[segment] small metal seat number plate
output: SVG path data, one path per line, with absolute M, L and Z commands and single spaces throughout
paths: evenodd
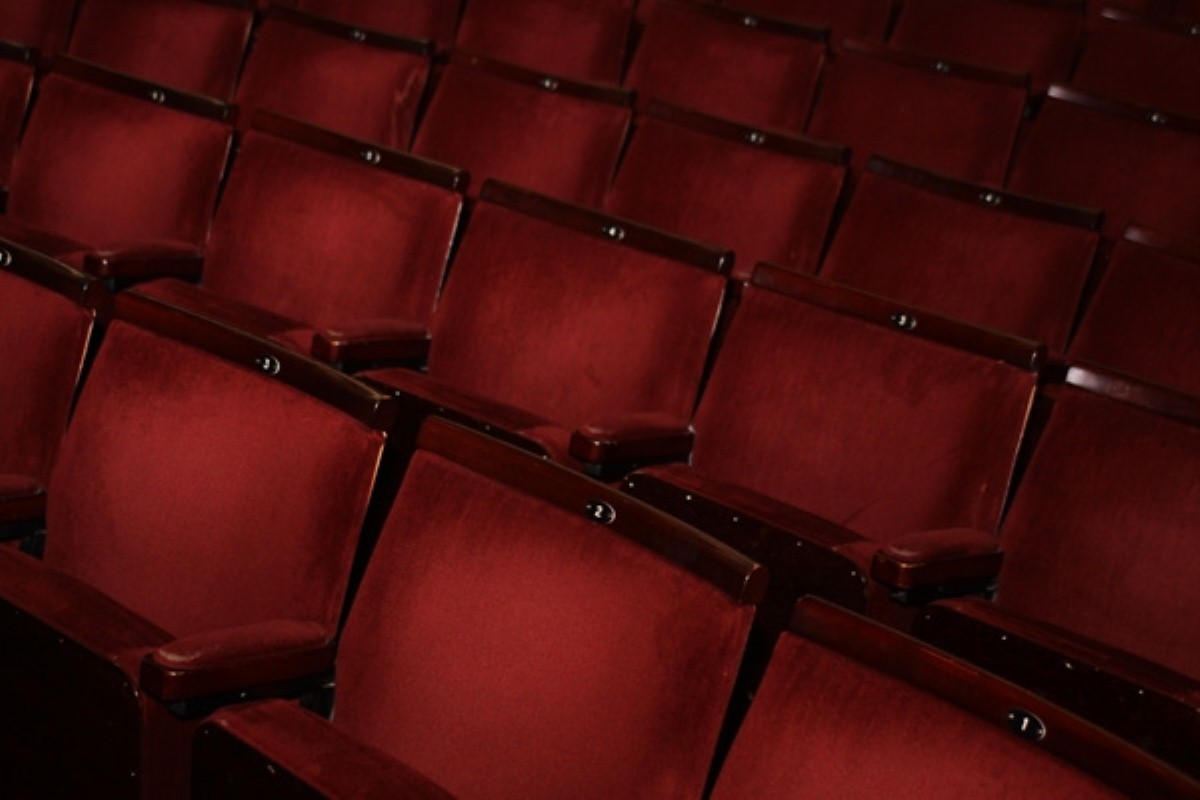
M 1007 718 L 1010 729 L 1023 739 L 1035 742 L 1040 741 L 1046 736 L 1046 729 L 1044 723 L 1033 713 L 1020 709 L 1014 709 L 1008 713 Z
M 614 523 L 616 516 L 616 511 L 609 503 L 602 501 L 589 501 L 585 508 L 585 512 L 590 519 L 601 524 L 608 525 Z

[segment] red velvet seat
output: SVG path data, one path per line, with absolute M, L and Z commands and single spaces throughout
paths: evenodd
M 0 194 L 6 194 L 14 155 L 30 102 L 34 85 L 36 53 L 31 48 L 16 46 L 0 40 Z
M 791 627 L 776 647 L 766 676 L 717 782 L 713 800 L 749 798 L 788 800 L 817 797 L 939 797 L 1006 798 L 1195 797 L 1200 784 L 1031 693 L 899 633 L 810 598 L 798 605 Z
M 1167 236 L 1145 228 L 1130 227 L 1118 243 L 1069 348 L 1071 361 L 1085 361 L 1105 366 L 1200 396 L 1200 370 L 1191 355 L 1200 344 L 1200 321 L 1195 313 L 1200 304 L 1200 239 Z
M 103 296 L 93 279 L 10 242 L 0 241 L 0 382 L 4 387 L 0 399 L 0 523 L 40 518 L 44 509 L 46 481 L 63 433 L 99 306 Z
M 1060 86 L 1053 86 L 1036 119 L 1031 123 L 1016 152 L 1008 186 L 1017 191 L 1104 210 L 1104 235 L 1116 240 L 1129 224 L 1136 223 L 1183 235 L 1200 235 L 1200 121 L 1124 104 Z
M 1192 620 L 1200 597 L 1200 559 L 1196 545 L 1200 506 L 1196 489 L 1200 471 L 1200 404 L 1193 396 L 1172 393 L 1111 374 L 1072 367 L 1014 497 L 1000 534 L 1005 556 L 993 599 L 971 598 L 936 602 L 918 618 L 917 630 L 924 637 L 1066 706 L 1200 777 L 1200 631 Z
M 353 330 L 360 334 L 427 331 L 462 209 L 465 174 L 403 153 L 388 150 L 261 111 L 242 141 L 216 216 L 200 287 L 171 278 L 142 285 L 137 289 L 310 353 L 314 330 Z
M 66 47 L 78 0 L 21 0 L 0 4 L 0 39 L 36 48 L 42 59 L 47 60 Z
M 248 6 L 232 4 L 227 0 L 82 0 L 69 47 L 71 55 L 123 72 L 180 89 L 227 101 L 231 99 L 253 23 L 253 12 Z
M 636 92 L 641 107 L 656 99 L 751 125 L 770 127 L 802 133 L 826 53 L 827 31 L 778 20 L 748 15 L 742 10 L 683 0 L 659 0 L 650 14 L 624 83 Z
M 240 110 L 239 127 L 245 127 L 254 109 L 264 108 L 391 148 L 407 149 L 431 67 L 431 43 L 360 28 L 289 9 L 273 7 L 259 27 L 240 79 L 235 98 Z
M 1027 98 L 1027 76 L 932 58 L 868 42 L 849 39 L 828 67 L 807 131 L 813 138 L 850 144 L 855 172 L 860 173 L 871 155 L 877 154 L 909 162 L 965 180 L 1000 185 L 1004 180 Z
M 358 382 L 268 343 L 216 326 L 154 301 L 126 294 L 115 298 L 115 315 L 90 371 L 50 478 L 44 561 L 0 547 L 0 702 L 0 770 L 19 797 L 185 797 L 190 735 L 200 713 L 237 697 L 288 694 L 317 686 L 333 666 L 333 642 L 353 554 L 390 419 L 390 402 Z
M 793 20 L 805 24 L 830 28 L 829 43 L 837 49 L 846 37 L 864 37 L 881 40 L 887 36 L 895 0 L 737 0 L 733 5 L 746 10 L 783 19 Z
M 760 264 L 732 318 L 692 423 L 696 436 L 689 463 L 646 467 L 627 477 L 624 488 L 760 559 L 772 572 L 774 624 L 802 592 L 816 593 L 884 617 L 909 613 L 887 602 L 892 592 L 918 593 L 933 586 L 985 580 L 995 573 L 998 522 L 1033 394 L 1040 350 L 1033 345 L 789 271 Z M 908 562 L 887 564 L 890 571 L 873 570 L 873 557 L 885 546 L 908 553 Z M 573 442 L 572 453 L 585 451 L 586 427 Z
M 193 274 L 207 239 L 219 183 L 226 163 L 233 132 L 223 120 L 228 108 L 216 101 L 180 92 L 60 57 L 53 71 L 40 81 L 37 97 L 15 159 L 6 214 L 0 218 L 0 235 L 107 278 L 130 278 L 158 274 Z
M 734 277 L 747 277 L 756 262 L 767 260 L 805 272 L 815 271 L 842 188 L 849 154 L 846 148 L 813 142 L 781 132 L 758 129 L 661 104 L 652 104 L 640 117 L 603 207 L 610 212 L 690 237 L 729 246 L 735 253 Z
M 581 83 L 458 51 L 451 56 L 413 142 L 414 153 L 468 170 L 473 178 L 469 190 L 474 197 L 486 178 L 499 178 L 572 202 L 598 206 L 611 179 L 630 124 L 632 96 L 620 88 Z
M 684 439 L 725 289 L 729 253 L 496 182 L 488 182 L 472 215 L 433 320 L 427 372 L 396 368 L 364 372 L 365 377 L 396 392 L 405 401 L 406 418 L 413 427 L 427 414 L 438 413 L 478 425 L 566 463 L 569 434 L 583 423 L 599 425 L 616 436 L 625 430 Z M 623 453 L 615 462 L 640 461 L 640 454 Z
M 393 0 L 297 0 L 293 4 L 296 9 L 400 36 L 432 40 L 440 51 L 448 49 L 453 43 L 463 0 L 407 0 L 400 2 Z
M 906 49 L 950 59 L 1030 73 L 1034 90 L 1043 90 L 1051 83 L 1064 81 L 1069 78 L 1085 20 L 1085 0 L 904 0 L 888 42 Z
M 456 38 L 459 47 L 540 71 L 575 79 L 619 83 L 621 77 L 633 22 L 634 0 L 471 0 L 465 7 Z
M 1194 23 L 1175 22 L 1108 8 L 1095 24 L 1080 55 L 1071 83 L 1079 89 L 1149 107 L 1200 118 L 1200 44 Z
M 281 784 L 305 785 L 307 796 L 429 796 L 388 780 L 405 763 L 459 798 L 699 798 L 765 573 L 760 566 L 612 489 L 537 458 L 439 421 L 428 425 L 355 600 L 339 648 L 333 724 L 282 701 L 219 713 L 197 736 L 196 798 L 271 797 Z
M 821 270 L 821 276 L 941 314 L 1046 343 L 1051 354 L 1062 355 L 1098 247 L 1100 213 L 1015 195 L 981 184 L 970 184 L 880 158 L 871 160 L 843 217 Z

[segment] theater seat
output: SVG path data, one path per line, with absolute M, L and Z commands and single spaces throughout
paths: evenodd
M 222 702 L 259 695 L 287 696 L 318 687 L 333 665 L 333 642 L 353 554 L 390 418 L 388 399 L 351 379 L 279 348 L 147 299 L 126 294 L 116 297 L 114 316 L 90 370 L 47 488 L 45 560 L 0 547 L 0 673 L 0 772 L 19 797 L 186 797 L 188 742 L 199 716 Z
M 997 569 L 996 531 L 1035 386 L 1039 346 L 796 273 L 760 264 L 745 291 L 724 337 L 692 423 L 695 438 L 689 462 L 644 467 L 625 478 L 624 489 L 728 542 L 768 566 L 775 578 L 763 621 L 779 628 L 799 593 L 819 594 L 901 625 L 914 613 L 892 599 L 914 600 L 939 586 L 986 583 Z M 604 444 L 585 427 L 572 440 L 572 454 L 581 455 Z M 872 563 L 886 547 L 908 554 L 878 570 Z
M 82 0 L 68 50 L 73 56 L 174 88 L 227 101 L 231 100 L 254 19 L 253 11 L 249 7 L 222 0 Z
M 425 415 L 441 414 L 490 431 L 563 462 L 604 472 L 649 458 L 675 456 L 689 436 L 687 429 L 725 290 L 728 252 L 497 182 L 487 182 L 471 217 L 433 320 L 427 370 L 398 369 L 367 370 L 360 375 L 402 398 L 406 434 L 398 430 L 394 439 L 411 442 L 416 426 Z M 631 450 L 621 449 L 588 465 L 570 459 L 567 449 L 571 432 L 584 423 L 598 425 L 620 442 L 626 433 L 638 433 Z M 644 440 L 662 438 L 666 452 L 660 452 Z M 333 344 L 318 334 L 315 351 Z
M 811 597 L 799 603 L 789 629 L 776 648 L 767 674 L 717 782 L 713 800 L 752 798 L 775 800 L 869 796 L 1007 798 L 1195 797 L 1200 786 L 1147 754 L 1095 728 L 1061 708 L 947 654 Z
M 103 305 L 104 294 L 93 279 L 14 243 L 0 240 L 0 382 L 4 387 L 0 399 L 0 524 L 39 520 L 43 514 L 47 481 L 66 423 L 93 329 L 97 309 Z
M 842 219 L 821 269 L 821 276 L 977 325 L 993 328 L 1046 344 L 1051 355 L 1062 356 L 1099 244 L 1100 213 L 1010 193 L 988 185 L 968 183 L 875 156 L 871 159 Z
M 424 335 L 428 328 L 460 218 L 467 175 L 457 170 L 261 111 L 242 140 L 215 219 L 200 286 L 169 278 L 141 285 L 136 289 L 309 353 L 316 330 L 352 330 L 361 336 L 391 334 L 398 330 Z M 340 351 L 333 359 L 343 363 L 363 361 Z
M 766 260 L 811 274 L 816 268 L 843 186 L 849 153 L 846 147 L 815 142 L 778 131 L 756 128 L 655 102 L 641 114 L 603 207 L 609 212 L 690 237 L 723 244 L 735 250 L 734 277 L 746 278 L 756 262 Z
M 274 5 L 259 26 L 236 91 L 240 129 L 247 126 L 255 109 L 263 108 L 391 148 L 404 149 L 408 147 L 431 68 L 432 45 L 427 41 L 410 39 L 350 25 Z
M 223 119 L 228 110 L 224 104 L 104 70 L 73 59 L 59 57 L 52 72 L 40 81 L 38 95 L 14 162 L 6 215 L 0 218 L 0 237 L 14 240 L 103 278 L 130 279 L 165 274 L 194 275 L 206 242 L 218 188 L 233 134 Z
M 36 52 L 29 48 L 0 41 L 0 198 L 6 198 L 13 160 L 32 96 L 35 77 Z M 0 199 L 0 210 L 4 206 Z
M 308 796 L 523 798 L 699 798 L 765 573 L 756 564 L 616 491 L 526 453 L 436 420 L 428 424 L 351 611 L 339 648 L 332 724 L 294 705 L 276 701 L 218 713 L 196 736 L 195 798 L 296 796 L 285 791 L 293 785 Z M 447 795 L 436 794 L 402 765 L 443 787 Z
M 919 616 L 916 629 L 922 637 L 1062 704 L 1200 778 L 1200 643 L 1190 610 L 1200 598 L 1200 562 L 1195 544 L 1200 507 L 1195 488 L 1200 469 L 1200 406 L 1195 398 L 1094 369 L 1075 366 L 1068 372 L 1000 532 L 1005 557 L 994 597 L 939 601 Z
M 433 41 L 437 49 L 444 51 L 452 46 L 463 0 L 409 0 L 399 3 L 394 0 L 296 0 L 293 7 L 306 12 L 400 36 Z
M 22 0 L 18 2 L 8 2 L 0 6 L 0 39 L 35 48 L 44 63 L 48 62 L 54 55 L 66 47 L 78 0 Z
M 632 96 L 619 88 L 569 80 L 456 50 L 445 67 L 413 143 L 414 153 L 468 170 L 473 179 L 469 189 L 474 197 L 487 177 L 507 181 L 571 202 L 599 206 L 613 173 L 630 125 Z
M 1200 322 L 1194 313 L 1200 300 L 1200 239 L 1166 235 L 1146 228 L 1130 226 L 1116 246 L 1068 351 L 1071 360 L 1095 363 L 1200 396 L 1200 370 L 1189 356 L 1200 341 Z

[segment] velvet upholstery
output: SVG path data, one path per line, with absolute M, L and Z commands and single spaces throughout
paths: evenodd
M 634 0 L 471 0 L 466 6 L 459 26 L 456 41 L 459 47 L 552 74 L 578 79 L 616 83 L 620 81 L 633 20 Z
M 159 83 L 226 101 L 231 99 L 253 21 L 253 11 L 247 7 L 196 0 L 82 0 L 68 51 L 74 56 Z
M 1114 103 L 1056 85 L 1018 146 L 1008 184 L 1013 190 L 1105 210 L 1104 235 L 1115 240 L 1133 222 L 1176 234 L 1200 235 L 1200 143 L 1200 122 L 1156 114 L 1148 109 Z
M 1043 90 L 1051 83 L 1065 81 L 1070 77 L 1073 61 L 1085 21 L 1083 2 L 1003 0 L 905 0 L 888 41 L 897 46 L 935 56 L 1030 73 L 1034 90 Z
M 615 92 L 599 93 L 571 88 L 568 81 L 504 65 L 460 52 L 452 56 L 434 93 L 413 143 L 414 153 L 468 170 L 473 178 L 469 190 L 475 196 L 485 179 L 494 177 L 566 200 L 598 206 L 613 174 L 631 120 L 630 97 Z
M 88 377 L 50 479 L 46 551 L 41 562 L 10 550 L 2 554 L 3 643 L 5 708 L 15 710 L 0 723 L 4 742 L 33 742 L 51 778 L 102 796 L 183 797 L 189 733 L 196 723 L 175 716 L 142 679 L 150 672 L 158 686 L 194 686 L 220 686 L 218 696 L 293 675 L 285 659 L 273 673 L 250 654 L 277 647 L 296 650 L 308 666 L 314 630 L 328 645 L 339 617 L 352 557 L 385 437 L 381 429 L 288 384 L 306 372 L 303 362 L 276 355 L 277 379 L 245 360 L 237 363 L 125 320 L 136 312 L 179 334 L 217 342 L 230 339 L 250 353 L 271 351 L 267 344 L 131 297 L 123 297 Z M 332 396 L 345 392 L 379 399 L 359 384 L 329 370 L 313 387 Z M 326 646 L 319 673 L 332 666 L 332 648 Z M 207 679 L 187 673 L 215 669 Z M 241 673 L 248 683 L 229 682 Z
M 161 241 L 201 249 L 207 239 L 212 212 L 231 140 L 230 127 L 221 121 L 160 105 L 147 98 L 128 95 L 57 71 L 40 80 L 38 96 L 14 163 L 7 212 L 0 220 L 0 234 L 81 265 L 83 253 Z
M 434 318 L 427 374 L 406 370 L 379 370 L 363 373 L 375 381 L 505 428 L 505 417 L 495 417 L 506 406 L 521 411 L 510 423 L 562 459 L 570 432 L 582 424 L 653 413 L 685 426 L 692 411 L 726 285 L 722 274 L 632 245 L 633 233 L 616 242 L 601 233 L 605 218 L 571 227 L 553 219 L 553 201 L 532 213 L 484 199 L 475 208 Z
M 73 17 L 78 0 L 24 0 L 20 2 L 5 3 L 0 9 L 0 38 L 36 48 L 43 58 L 48 58 L 66 47 Z
M 337 140 L 338 152 L 302 140 L 314 130 L 284 121 L 274 123 L 289 137 L 254 128 L 244 136 L 216 215 L 200 287 L 173 280 L 146 283 L 141 290 L 308 351 L 314 330 L 343 327 L 360 321 L 396 320 L 419 329 L 428 328 L 464 200 L 459 192 L 404 172 L 424 165 L 405 155 L 391 152 L 386 162 L 378 150 L 374 164 L 357 154 L 372 151 L 367 143 Z M 436 177 L 450 181 L 463 176 L 446 170 Z
M 1026 89 L 1015 73 L 996 73 L 946 61 L 935 61 L 894 49 L 857 41 L 847 42 L 827 68 L 807 131 L 814 138 L 851 145 L 854 170 L 860 173 L 871 155 L 878 154 L 906 161 L 965 180 L 999 185 L 1003 182 L 1026 101 Z
M 845 149 L 821 147 L 775 131 L 765 132 L 655 104 L 641 115 L 604 204 L 607 211 L 694 238 L 729 246 L 735 253 L 735 277 L 747 278 L 754 264 L 764 260 L 807 272 L 815 271 L 845 179 Z
M 1144 229 L 1131 228 L 1117 244 L 1069 349 L 1071 359 L 1103 365 L 1200 396 L 1200 372 L 1190 355 L 1200 343 L 1200 322 L 1194 313 L 1200 302 L 1200 242 L 1160 237 Z
M 653 100 L 668 102 L 752 125 L 802 132 L 825 56 L 824 32 L 778 21 L 759 20 L 753 25 L 746 24 L 743 11 L 678 0 L 660 0 L 650 14 L 624 83 L 636 91 L 641 106 Z
M 1109 10 L 1095 24 L 1080 55 L 1072 80 L 1073 85 L 1083 90 L 1170 112 L 1200 117 L 1200 94 L 1195 90 L 1200 78 L 1200 45 L 1190 24 L 1167 24 L 1156 19 Z
M 446 50 L 453 44 L 462 0 L 409 0 L 399 3 L 394 0 L 297 0 L 293 5 L 300 10 L 335 19 L 350 24 L 359 25 L 400 36 L 432 40 L 440 50 Z
M 1021 200 L 986 186 L 949 182 L 935 175 L 877 161 L 862 176 L 823 263 L 820 275 L 893 299 L 1047 344 L 1051 354 L 1062 355 L 1097 248 L 1099 216 L 1080 214 L 1068 221 L 1050 216 L 1057 211 L 1067 218 L 1071 211 L 1049 207 L 1021 208 Z
M 0 49 L 0 187 L 7 188 L 15 153 L 32 95 L 34 80 L 33 51 Z
M 426 43 L 356 29 L 298 12 L 275 8 L 260 25 L 242 73 L 235 97 L 241 113 L 239 126 L 244 127 L 253 109 L 264 108 L 388 147 L 403 149 L 408 147 L 431 67 Z
M 829 43 L 837 49 L 846 37 L 864 37 L 881 40 L 887 35 L 893 7 L 893 0 L 738 0 L 737 7 L 766 15 L 830 29 Z

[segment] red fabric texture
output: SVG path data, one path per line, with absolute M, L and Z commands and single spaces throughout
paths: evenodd
M 44 78 L 14 165 L 6 219 L 80 241 L 97 250 L 114 243 L 150 240 L 172 240 L 203 245 L 206 240 L 220 178 L 223 173 L 231 136 L 227 125 L 51 73 Z
M 845 37 L 858 36 L 881 40 L 887 35 L 892 8 L 892 0 L 738 0 L 737 7 L 750 11 L 806 24 L 830 28 L 829 43 L 837 48 Z
M 1096 21 L 1081 52 L 1071 83 L 1078 88 L 1141 105 L 1200 118 L 1200 92 L 1196 89 L 1200 76 L 1200 47 L 1194 35 L 1136 22 L 1121 22 L 1102 18 Z
M 631 118 L 631 110 L 626 106 L 565 95 L 524 84 L 454 61 L 447 66 L 415 138 L 412 150 L 420 155 L 468 170 L 471 176 L 469 192 L 476 196 L 486 178 L 497 178 L 566 200 L 598 207 L 614 172 Z
M 768 672 L 726 761 L 713 796 L 714 800 L 873 797 L 935 797 L 1007 798 L 1033 795 L 1040 798 L 1119 797 L 1123 795 L 1001 728 L 942 699 L 848 657 L 792 635 L 785 635 L 774 650 Z
M 920 189 L 869 171 L 862 176 L 822 266 L 821 276 L 945 315 L 1048 344 L 1049 352 L 1062 355 L 1099 242 L 1098 232 L 1030 217 Z
M 179 637 L 217 628 L 285 618 L 332 623 L 337 619 L 351 559 L 383 437 L 309 396 L 233 364 L 119 322 L 112 325 L 90 374 L 50 481 L 45 562 L 96 587 L 135 612 Z
M 0 9 L 0 37 L 18 43 L 35 46 L 43 56 L 50 56 L 63 49 L 66 45 L 77 0 L 23 0 L 23 2 L 4 3 Z
M 724 276 L 484 202 L 475 209 L 433 323 L 427 374 L 462 391 L 518 407 L 569 429 L 588 421 L 634 412 L 659 412 L 685 421 L 691 414 L 724 290 Z
M 241 120 L 248 120 L 254 108 L 265 108 L 365 140 L 400 149 L 408 148 L 430 69 L 430 59 L 419 54 L 357 42 L 351 38 L 309 28 L 280 17 L 268 17 L 260 26 L 244 67 L 236 95 Z
M 253 22 L 253 13 L 250 9 L 193 0 L 88 0 L 81 5 L 73 31 L 69 52 L 74 56 L 161 84 L 227 101 L 231 98 Z
M 905 0 L 888 41 L 906 49 L 940 57 L 1031 74 L 1034 89 L 1043 89 L 1051 83 L 1066 81 L 1069 77 L 1084 21 L 1083 9 L 1066 4 L 1061 5 L 1028 3 L 1010 0 Z
M 176 282 L 146 286 L 142 290 L 243 325 L 262 335 L 333 327 L 364 319 L 402 319 L 416 326 L 429 325 L 463 200 L 459 193 L 252 130 L 245 136 L 218 209 L 204 267 L 203 290 Z M 260 316 L 240 306 L 267 311 Z
M 407 37 L 433 40 L 441 50 L 447 49 L 453 41 L 462 0 L 406 0 L 398 3 L 393 0 L 297 0 L 294 5 L 300 10 L 381 31 Z
M 1004 180 L 1026 100 L 1025 89 L 1015 85 L 989 82 L 950 74 L 943 75 L 926 68 L 900 64 L 850 51 L 841 51 L 827 68 L 808 128 L 809 136 L 852 146 L 852 166 L 860 172 L 871 154 L 880 154 L 943 172 L 964 180 L 999 185 Z
M 1200 367 L 1191 356 L 1200 346 L 1200 320 L 1195 312 L 1200 306 L 1200 262 L 1123 239 L 1117 245 L 1070 347 L 1070 359 L 1087 361 L 1106 366 L 1200 396 Z
M 1034 375 L 969 352 L 934 343 L 749 286 L 734 316 L 693 423 L 697 433 L 691 466 L 705 475 L 751 489 L 849 528 L 865 538 L 884 541 L 919 530 L 963 527 L 995 532 L 1034 387 Z
M 65 431 L 68 413 L 93 325 L 92 313 L 59 294 L 5 271 L 0 271 L 0 383 L 5 387 L 0 396 L 0 472 L 19 475 L 45 487 L 53 457 Z
M 747 277 L 756 262 L 765 261 L 810 273 L 815 271 L 845 176 L 845 167 L 829 162 L 785 154 L 714 136 L 651 116 L 641 117 L 604 204 L 612 213 L 696 239 L 712 242 L 735 251 L 735 277 Z
M 1200 517 L 1200 430 L 1096 395 L 1065 386 L 1019 488 L 1001 534 L 1006 553 L 994 602 L 1002 609 L 1047 622 L 1168 667 L 1194 679 L 1200 679 L 1200 630 L 1191 622 L 1200 597 L 1200 566 L 1196 535 Z
M 521 494 L 437 456 L 417 452 L 365 578 L 341 643 L 335 725 L 397 757 L 461 798 L 696 797 L 700 792 L 754 609 L 736 605 L 718 589 L 622 537 L 607 534 L 584 516 Z
M 28 105 L 30 101 L 34 83 L 34 70 L 31 65 L 0 58 L 0 187 L 8 186 L 12 164 Z
M 624 83 L 637 92 L 639 103 L 660 100 L 746 123 L 802 133 L 825 56 L 826 44 L 812 39 L 745 26 L 735 19 L 718 19 L 695 7 L 658 3 L 650 14 Z
M 456 40 L 460 47 L 534 69 L 575 79 L 619 83 L 632 24 L 634 0 L 471 0 L 463 13 Z
M 1128 118 L 1050 97 L 1024 134 L 1013 163 L 1009 184 L 1012 190 L 1105 210 L 1104 234 L 1112 239 L 1119 237 L 1128 224 L 1135 222 L 1175 234 L 1200 235 L 1200 133 L 1157 125 L 1149 121 Z

